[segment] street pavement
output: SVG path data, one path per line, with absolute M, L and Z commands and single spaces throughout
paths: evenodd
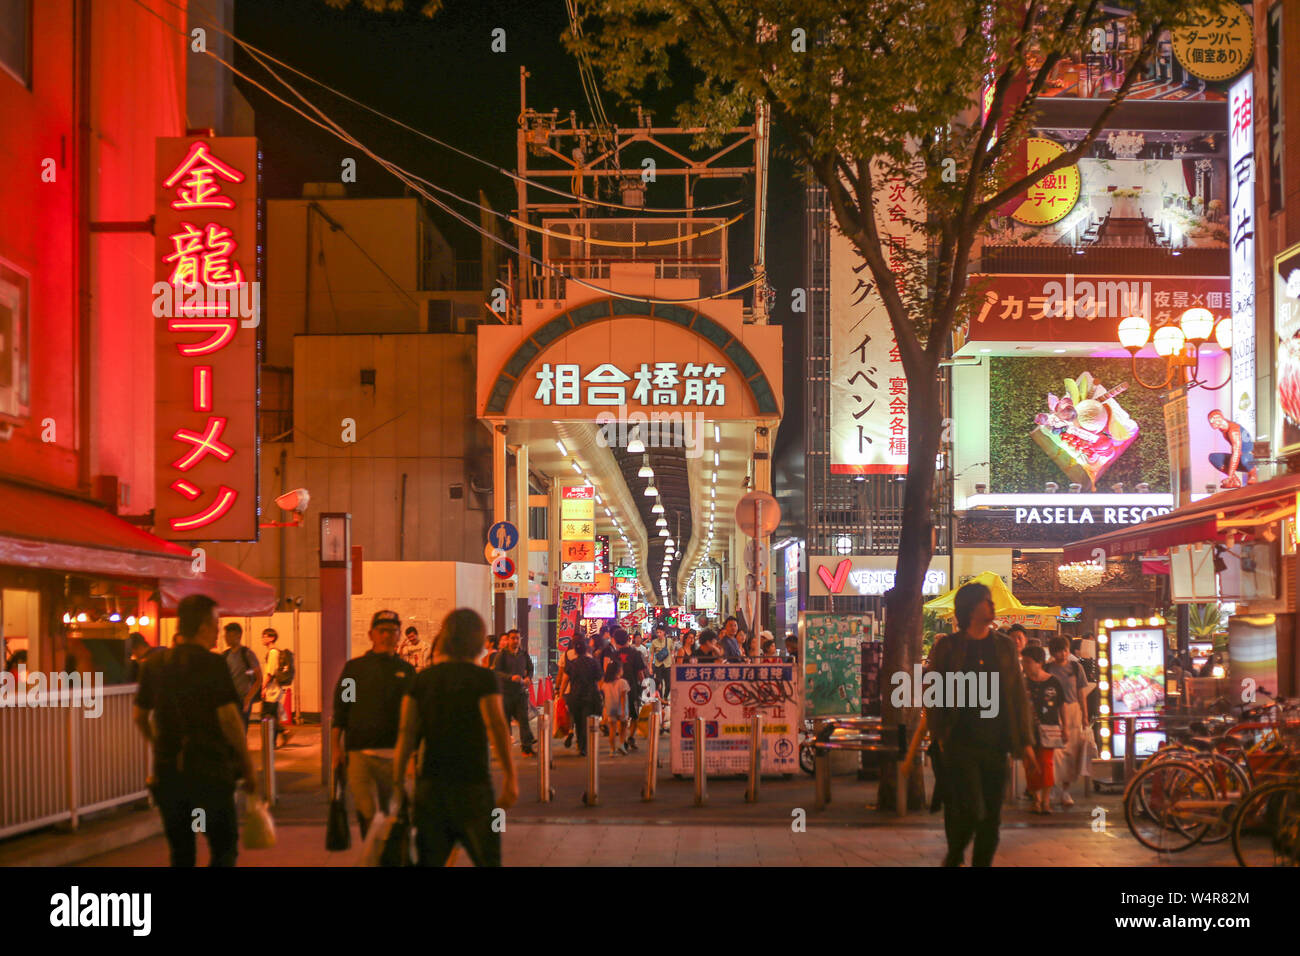
M 587 763 L 557 744 L 552 781 L 557 794 L 551 803 L 538 802 L 537 761 L 517 754 L 521 799 L 504 817 L 503 856 L 506 866 L 935 866 L 944 854 L 943 813 L 913 812 L 904 817 L 874 810 L 875 782 L 857 780 L 853 774 L 834 777 L 833 803 L 823 811 L 814 810 L 812 777 L 764 779 L 758 803 L 745 803 L 742 778 L 710 778 L 707 806 L 695 807 L 693 782 L 669 774 L 666 735 L 656 801 L 641 800 L 647 762 L 644 752 L 612 759 L 602 752 L 600 804 L 591 808 L 582 803 Z M 1139 845 L 1125 827 L 1118 795 L 1093 793 L 1085 801 L 1081 784 L 1074 787 L 1075 809 L 1043 818 L 1027 813 L 1023 800 L 1005 808 L 996 866 L 1146 867 L 1229 866 L 1234 862 L 1227 845 L 1201 847 L 1163 858 Z M 325 792 L 319 785 L 319 727 L 298 727 L 288 746 L 276 753 L 282 798 L 275 809 L 279 842 L 273 850 L 240 852 L 240 866 L 350 866 L 356 864 L 361 842 L 353 824 L 353 850 L 331 854 L 324 849 Z M 167 863 L 166 841 L 157 836 L 82 861 L 83 866 L 158 866 Z M 458 852 L 454 865 L 470 865 L 463 852 Z M 206 861 L 206 848 L 200 844 L 200 864 Z

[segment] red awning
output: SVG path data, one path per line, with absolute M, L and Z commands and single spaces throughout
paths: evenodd
M 1295 504 L 1296 496 L 1300 489 L 1300 474 L 1288 474 L 1269 481 L 1218 493 L 1202 500 L 1133 526 L 1086 539 L 1067 546 L 1064 550 L 1064 560 L 1069 562 L 1094 560 L 1093 551 L 1100 547 L 1108 557 L 1168 549 L 1172 547 L 1200 542 L 1212 542 L 1221 540 L 1220 523 L 1253 511 L 1267 512 L 1271 509 Z
M 191 577 L 190 551 L 158 537 L 114 515 L 96 504 L 48 491 L 0 482 L 0 564 L 47 570 L 66 571 L 134 578 Z
M 160 582 L 161 608 L 164 613 L 173 614 L 180 600 L 192 594 L 205 594 L 217 600 L 219 613 L 223 616 L 261 616 L 273 613 L 276 606 L 276 593 L 273 587 L 229 565 L 208 557 L 206 571 L 191 578 L 179 579 L 166 579 Z

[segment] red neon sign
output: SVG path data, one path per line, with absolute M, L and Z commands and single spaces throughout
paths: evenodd
M 156 355 L 156 510 L 158 530 L 176 540 L 253 540 L 257 539 L 256 448 L 257 321 L 241 312 L 241 304 L 256 300 L 244 286 L 256 276 L 257 220 L 257 184 L 241 170 L 256 169 L 258 144 L 252 138 L 166 138 L 157 140 L 156 185 L 156 278 L 174 293 L 171 308 L 160 313 Z M 198 306 L 180 301 L 183 293 L 202 301 Z

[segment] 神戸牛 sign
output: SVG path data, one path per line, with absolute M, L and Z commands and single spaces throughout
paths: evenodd
M 240 541 L 258 538 L 257 424 L 258 226 L 258 151 L 256 138 L 183 138 L 157 138 L 155 175 L 155 378 L 156 530 L 172 540 Z
M 837 474 L 906 474 L 908 458 L 909 386 L 883 299 L 867 264 L 850 240 L 832 223 L 830 245 L 831 380 L 830 385 L 830 472 Z M 914 185 L 919 174 L 915 163 L 908 172 L 888 170 L 879 160 L 873 160 L 873 181 L 879 184 L 873 201 L 883 253 L 892 272 L 895 288 L 905 302 L 910 300 L 917 256 L 924 253 L 925 237 L 919 226 L 925 219 L 925 206 Z
M 802 720 L 796 669 L 794 664 L 728 664 L 675 665 L 672 670 L 671 691 L 672 726 L 671 745 L 671 772 L 678 775 L 693 772 L 696 717 L 704 718 L 706 774 L 738 773 L 748 770 L 750 739 L 750 718 L 760 714 L 764 717 L 761 750 L 762 773 L 791 773 L 798 767 L 797 740 Z
M 1256 429 L 1255 307 L 1255 181 L 1253 73 L 1248 72 L 1231 87 L 1229 94 L 1229 227 L 1231 274 L 1232 342 L 1231 384 L 1229 417 L 1253 435 Z

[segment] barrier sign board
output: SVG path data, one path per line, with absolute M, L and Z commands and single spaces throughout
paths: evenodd
M 749 765 L 749 718 L 760 713 L 764 718 L 761 761 L 762 773 L 792 773 L 798 770 L 797 738 L 801 719 L 801 704 L 795 664 L 728 663 L 724 664 L 686 664 L 673 666 L 671 689 L 672 730 L 671 745 L 671 773 L 684 775 L 694 773 L 695 717 L 705 718 L 705 767 L 708 774 L 746 773 Z

